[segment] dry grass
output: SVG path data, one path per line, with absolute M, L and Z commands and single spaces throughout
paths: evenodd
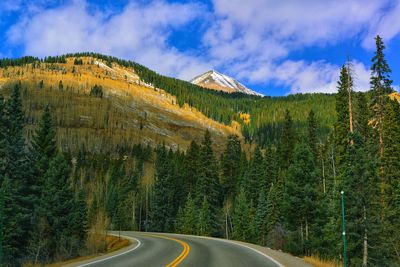
M 343 264 L 334 261 L 328 260 L 323 259 L 317 256 L 305 256 L 304 259 L 304 261 L 311 264 L 312 266 L 317 267 L 341 267 L 342 265 Z
M 106 239 L 107 244 L 107 248 L 106 253 L 110 253 L 116 251 L 125 247 L 129 245 L 130 244 L 129 240 L 115 236 L 107 236 Z M 87 255 L 89 256 L 84 256 L 66 261 L 45 265 L 47 267 L 60 267 L 69 264 L 86 260 L 93 258 L 100 255 L 102 255 L 105 253 L 96 253 L 98 254 Z

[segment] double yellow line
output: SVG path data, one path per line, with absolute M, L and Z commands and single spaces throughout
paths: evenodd
M 176 258 L 170 263 L 165 266 L 167 267 L 175 267 L 179 265 L 188 255 L 190 251 L 190 246 L 185 242 L 181 240 L 170 237 L 165 236 L 161 235 L 153 234 L 144 234 L 146 235 L 161 238 L 174 241 L 182 245 L 183 249 L 183 250 L 180 255 Z

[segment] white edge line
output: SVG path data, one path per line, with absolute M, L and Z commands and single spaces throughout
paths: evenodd
M 285 266 L 270 256 L 258 250 L 240 243 L 235 242 L 231 240 L 222 239 L 218 238 L 209 237 L 201 236 L 189 235 L 185 235 L 188 236 L 195 237 L 199 238 L 215 240 L 215 241 L 219 241 L 228 243 L 233 244 L 244 247 L 248 249 L 252 250 L 257 253 L 265 257 L 280 267 L 285 267 Z M 174 234 L 178 236 L 180 235 L 178 234 Z M 183 236 L 185 236 L 184 234 Z
M 137 249 L 141 244 L 140 240 L 139 240 L 136 238 L 128 236 L 124 236 L 122 235 L 120 236 L 128 239 L 132 239 L 136 241 L 137 243 L 137 245 L 133 248 L 127 251 L 102 259 L 87 263 L 82 265 L 78 265 L 77 267 L 82 267 L 90 265 L 104 261 L 106 261 L 116 257 L 118 257 L 131 252 Z M 112 234 L 110 234 L 116 236 L 118 235 Z
M 232 241 L 222 239 L 219 241 L 227 242 L 229 243 L 238 245 L 249 249 L 252 250 L 257 253 L 267 258 L 271 261 L 273 262 L 280 267 L 285 267 L 285 266 L 270 256 L 254 248 L 247 246 L 243 244 L 234 242 Z

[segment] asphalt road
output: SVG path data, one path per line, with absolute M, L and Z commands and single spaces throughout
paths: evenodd
M 117 267 L 148 266 L 166 266 L 170 267 L 179 266 L 235 267 L 249 266 L 250 267 L 278 267 L 289 266 L 282 264 L 253 246 L 248 246 L 244 243 L 231 242 L 226 240 L 183 235 L 152 233 L 126 232 L 121 232 L 121 235 L 132 238 L 135 242 L 130 248 L 118 254 L 113 255 L 109 257 L 106 256 L 100 259 L 94 259 L 89 262 L 78 264 L 75 266 L 87 267 L 98 267 L 113 266 Z M 303 266 L 296 263 L 292 266 Z M 291 260 L 297 260 L 293 256 Z

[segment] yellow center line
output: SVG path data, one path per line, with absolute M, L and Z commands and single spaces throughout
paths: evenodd
M 174 241 L 180 244 L 183 248 L 183 250 L 180 255 L 176 258 L 170 263 L 165 266 L 168 267 L 175 267 L 179 265 L 188 255 L 190 251 L 190 246 L 185 242 L 181 240 L 170 237 L 165 236 L 161 235 L 153 234 L 145 234 L 141 233 L 144 235 L 156 237 Z

